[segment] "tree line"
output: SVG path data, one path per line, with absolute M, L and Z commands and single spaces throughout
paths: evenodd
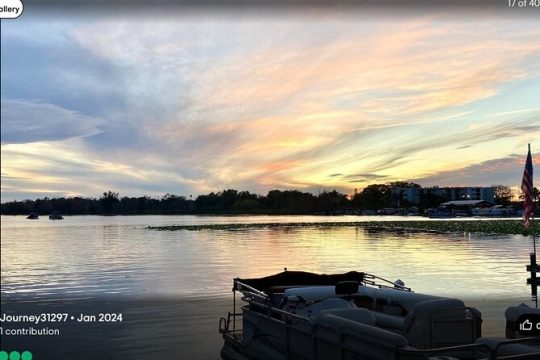
M 436 207 L 448 199 L 431 194 L 421 195 L 419 204 L 412 204 L 400 198 L 392 189 L 398 187 L 421 187 L 417 184 L 404 182 L 393 182 L 395 183 L 369 185 L 360 192 L 355 191 L 354 195 L 347 195 L 334 190 L 321 192 L 317 195 L 296 190 L 271 190 L 265 195 L 260 195 L 246 191 L 240 191 L 232 189 L 201 195 L 192 200 L 181 195 L 167 194 L 158 199 L 147 196 L 136 197 L 120 196 L 119 192 L 107 191 L 99 198 L 74 197 L 70 198 L 45 198 L 33 200 L 13 201 L 1 204 L 1 215 L 23 215 L 32 213 L 49 214 L 56 211 L 66 215 L 129 215 L 152 214 L 285 214 L 336 214 L 353 213 L 363 210 L 377 210 L 389 207 L 404 207 L 417 206 L 420 212 L 428 208 Z M 508 187 L 497 185 L 495 191 L 495 203 L 505 205 L 511 204 L 511 192 Z M 535 188 L 535 196 L 538 200 L 538 189 Z

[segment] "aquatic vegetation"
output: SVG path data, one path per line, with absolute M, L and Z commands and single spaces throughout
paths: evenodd
M 183 225 L 155 226 L 149 226 L 148 229 L 162 231 L 177 231 L 181 230 L 188 231 L 213 230 L 229 231 L 240 230 L 272 229 L 287 228 L 324 228 L 347 227 L 362 227 L 370 231 L 412 231 L 446 233 L 455 233 L 459 232 L 472 233 L 497 234 L 521 234 L 526 236 L 532 233 L 532 227 L 528 230 L 525 229 L 521 220 L 443 220 L 405 221 L 369 221 L 347 222 L 296 222 L 274 223 L 241 223 L 219 224 Z M 536 234 L 540 235 L 540 223 L 534 224 Z

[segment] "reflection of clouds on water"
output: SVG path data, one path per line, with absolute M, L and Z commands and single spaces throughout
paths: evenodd
M 527 274 L 524 268 L 530 248 L 529 240 L 521 236 L 494 236 L 470 234 L 437 234 L 384 231 L 371 232 L 359 227 L 297 227 L 270 229 L 179 231 L 157 231 L 145 229 L 147 225 L 256 222 L 305 222 L 377 220 L 381 217 L 262 216 L 240 217 L 177 216 L 70 216 L 58 223 L 44 219 L 29 221 L 22 217 L 4 217 L 2 222 L 2 293 L 11 295 L 45 297 L 54 295 L 95 296 L 106 294 L 211 296 L 229 293 L 231 280 L 236 277 L 252 277 L 276 273 L 284 268 L 328 273 L 355 270 L 370 272 L 393 280 L 401 278 L 416 291 L 463 297 L 487 296 L 492 297 L 522 296 L 525 302 L 528 298 L 528 288 L 524 285 Z

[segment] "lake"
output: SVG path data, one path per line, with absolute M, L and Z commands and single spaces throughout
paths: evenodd
M 266 276 L 286 269 L 330 273 L 337 273 L 352 270 L 365 271 L 391 280 L 402 279 L 413 291 L 463 298 L 469 306 L 478 306 L 484 315 L 485 335 L 504 335 L 504 307 L 522 302 L 530 304 L 525 269 L 533 240 L 522 236 L 501 236 L 470 234 L 442 234 L 392 231 L 372 232 L 360 227 L 291 227 L 263 229 L 182 231 L 159 231 L 146 229 L 150 225 L 204 224 L 283 222 L 325 222 L 405 219 L 399 217 L 323 216 L 68 216 L 62 221 L 50 221 L 45 215 L 38 220 L 28 220 L 23 216 L 1 216 L 1 281 L 2 311 L 7 308 L 13 313 L 55 310 L 65 312 L 123 312 L 124 322 L 112 324 L 62 324 L 59 336 L 2 336 L 2 346 L 26 347 L 43 356 L 60 351 L 84 359 L 107 353 L 109 358 L 146 358 L 150 355 L 180 352 L 192 355 L 185 358 L 218 359 L 220 342 L 217 332 L 219 317 L 230 311 L 232 278 Z

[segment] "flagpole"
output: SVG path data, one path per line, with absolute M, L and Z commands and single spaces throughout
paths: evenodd
M 532 233 L 533 241 L 533 251 L 536 256 L 536 236 L 535 232 L 534 215 L 534 211 L 531 220 Z
M 534 192 L 533 190 L 532 197 L 532 211 L 531 224 L 532 228 L 533 244 L 533 250 L 536 257 L 536 241 L 534 221 L 535 214 L 534 197 Z M 533 179 L 532 175 L 531 178 L 531 189 L 534 190 Z M 531 143 L 528 143 L 528 151 L 529 155 L 531 151 L 530 144 Z
M 536 241 L 535 224 L 534 219 L 535 221 L 534 193 L 533 191 L 532 196 L 532 211 L 530 225 L 532 227 L 533 247 L 534 259 L 535 261 L 534 266 L 537 267 L 536 258 L 537 254 L 536 247 Z M 537 286 L 536 283 L 534 286 L 534 290 L 533 299 L 535 303 L 535 308 L 538 308 L 538 303 Z M 533 183 L 533 176 L 531 176 L 531 190 L 535 189 L 534 188 Z M 530 147 L 530 142 L 528 145 L 528 154 L 532 153 L 531 152 Z

